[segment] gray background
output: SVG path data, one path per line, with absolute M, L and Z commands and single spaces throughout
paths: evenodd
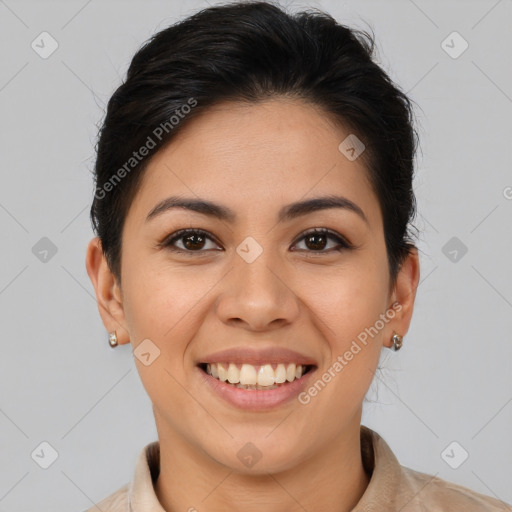
M 0 363 L 0 512 L 83 510 L 131 480 L 136 457 L 145 444 L 157 438 L 150 402 L 141 385 L 129 345 L 110 350 L 84 263 L 86 246 L 92 235 L 88 214 L 93 192 L 92 170 L 97 127 L 105 104 L 124 74 L 134 52 L 152 33 L 208 4 L 197 1 L 46 1 L 0 0 L 0 55 L 1 156 L 0 221 L 1 234 L 0 307 L 2 337 Z M 422 278 L 412 324 L 401 352 L 382 351 L 383 373 L 378 373 L 369 392 L 362 422 L 378 431 L 390 445 L 403 465 L 444 478 L 512 503 L 512 367 L 512 275 L 511 268 L 512 172 L 511 157 L 512 71 L 512 4 L 511 0 L 437 1 L 420 0 L 331 2 L 286 2 L 293 8 L 319 6 L 350 26 L 365 28 L 368 21 L 377 36 L 381 64 L 421 107 L 417 112 L 421 142 L 415 188 L 418 198 Z M 58 452 L 58 459 L 47 469 L 42 469 L 30 455 L 45 440 Z M 44 60 L 30 45 L 46 30 L 60 45 L 53 54 Z M 449 466 L 441 454 L 455 440 L 470 456 L 457 470 Z M 447 54 L 442 42 L 456 30 L 470 45 L 457 59 Z M 452 53 L 461 50 L 461 39 L 447 39 Z M 451 462 L 459 460 L 462 452 L 458 445 L 451 454 Z

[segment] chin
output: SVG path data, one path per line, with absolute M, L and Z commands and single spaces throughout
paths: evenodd
M 287 471 L 299 465 L 306 455 L 297 452 L 297 447 L 304 446 L 299 440 L 288 446 L 283 446 L 284 438 L 277 436 L 271 441 L 268 436 L 269 429 L 264 435 L 247 437 L 245 442 L 239 438 L 228 446 L 217 445 L 210 450 L 204 448 L 216 462 L 239 474 L 257 476 L 268 476 L 268 472 L 272 474 Z

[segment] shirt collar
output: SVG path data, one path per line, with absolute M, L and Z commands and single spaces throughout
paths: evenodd
M 394 510 L 393 505 L 399 492 L 399 487 L 401 480 L 402 468 L 398 460 L 382 437 L 378 433 L 361 424 L 360 432 L 362 461 L 366 471 L 370 476 L 370 481 L 363 495 L 352 512 L 385 512 Z
M 370 477 L 370 481 L 368 486 L 353 512 L 386 512 L 396 498 L 401 477 L 401 466 L 388 445 L 380 435 L 362 424 L 360 428 L 361 450 L 363 466 Z M 157 498 L 154 489 L 154 485 L 158 477 L 160 466 L 160 448 L 158 440 L 144 446 L 137 459 L 134 475 L 129 487 L 128 494 L 129 501 L 132 512 L 165 512 Z
M 165 512 L 160 503 L 155 493 L 154 488 L 160 469 L 160 448 L 158 440 L 146 445 L 139 455 L 136 463 L 134 475 L 128 491 L 128 499 L 131 512 Z

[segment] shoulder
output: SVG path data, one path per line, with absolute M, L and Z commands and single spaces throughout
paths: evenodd
M 126 484 L 118 490 L 92 507 L 83 512 L 130 512 L 128 497 L 129 485 L 130 484 Z
M 407 512 L 512 512 L 512 506 L 496 498 L 482 494 L 462 486 L 426 473 L 419 472 L 408 467 L 401 465 L 388 444 L 378 433 L 362 425 L 361 430 L 361 441 L 363 466 L 371 476 L 368 487 L 361 499 L 359 508 L 354 509 L 360 512 L 378 511 L 383 512 L 392 512 L 396 511 Z
M 465 487 L 437 477 L 416 471 L 401 465 L 401 477 L 400 488 L 402 489 L 403 511 L 421 511 L 458 512 L 462 511 L 467 512 L 512 512 L 512 506 L 500 500 L 477 492 Z

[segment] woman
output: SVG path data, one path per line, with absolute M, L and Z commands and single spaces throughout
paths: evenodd
M 97 236 L 89 243 L 85 266 L 96 290 L 100 313 L 113 347 L 131 343 L 140 377 L 152 403 L 159 438 L 141 451 L 132 481 L 89 511 L 279 511 L 512 510 L 506 503 L 400 465 L 384 439 L 361 423 L 362 405 L 384 347 L 399 350 L 410 323 L 419 277 L 418 253 L 409 231 L 416 207 L 412 183 L 416 140 L 410 101 L 372 60 L 373 42 L 369 35 L 344 27 L 322 12 L 292 15 L 271 4 L 246 2 L 209 8 L 155 35 L 132 59 L 126 81 L 111 97 L 97 147 L 96 190 L 90 216 Z

